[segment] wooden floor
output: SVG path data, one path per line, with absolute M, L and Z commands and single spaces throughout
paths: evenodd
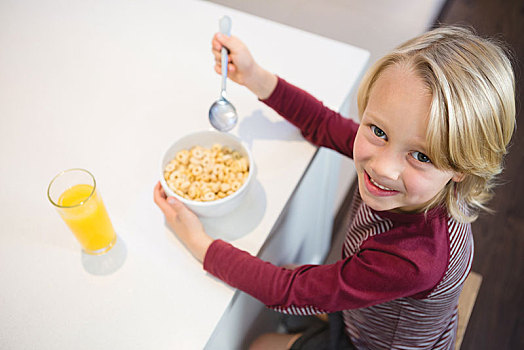
M 503 174 L 504 184 L 496 189 L 496 195 L 490 206 L 496 210 L 496 215 L 484 215 L 473 224 L 473 229 L 475 244 L 475 255 L 472 269 L 484 278 L 466 332 L 461 349 L 524 349 L 524 290 L 523 286 L 524 274 L 524 126 L 522 105 L 524 100 L 524 0 L 449 0 L 444 7 L 438 19 L 438 23 L 471 25 L 482 35 L 495 36 L 509 44 L 515 54 L 517 81 L 517 128 Z

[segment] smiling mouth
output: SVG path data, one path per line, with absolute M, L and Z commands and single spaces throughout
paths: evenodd
M 367 172 L 365 173 L 367 177 L 368 178 L 370 183 L 379 189 L 385 191 L 393 192 L 397 192 L 396 190 L 386 187 L 377 183 L 374 179 L 370 177 L 368 173 Z

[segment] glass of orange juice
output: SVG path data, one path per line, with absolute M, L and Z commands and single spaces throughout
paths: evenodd
M 101 197 L 98 193 L 94 176 L 86 170 L 82 169 L 70 169 L 62 172 L 53 178 L 48 187 L 48 198 L 80 243 L 84 251 L 89 254 L 98 255 L 102 254 L 110 250 L 116 242 L 116 234 Z

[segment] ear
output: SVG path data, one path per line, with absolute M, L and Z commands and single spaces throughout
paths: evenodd
M 457 183 L 463 181 L 465 179 L 466 175 L 462 173 L 456 172 L 455 172 L 452 178 L 452 181 L 457 182 Z

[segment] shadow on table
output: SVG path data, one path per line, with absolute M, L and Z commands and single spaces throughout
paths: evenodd
M 103 255 L 92 255 L 88 254 L 83 251 L 81 257 L 83 268 L 89 273 L 93 275 L 103 276 L 104 275 L 110 275 L 119 269 L 125 262 L 127 255 L 127 248 L 124 241 L 117 234 L 117 240 L 113 248 Z
M 215 218 L 211 217 L 200 219 L 207 233 L 214 238 L 219 238 L 228 241 L 236 240 L 246 235 L 255 229 L 261 221 L 266 210 L 267 200 L 265 192 L 259 181 L 255 178 L 249 190 L 239 207 L 229 214 L 224 216 Z
M 255 110 L 251 115 L 241 118 L 238 127 L 238 136 L 251 148 L 255 139 L 264 139 L 292 141 L 301 141 L 303 138 L 299 130 L 290 123 L 284 120 L 275 122 L 270 120 L 263 112 L 262 110 Z

